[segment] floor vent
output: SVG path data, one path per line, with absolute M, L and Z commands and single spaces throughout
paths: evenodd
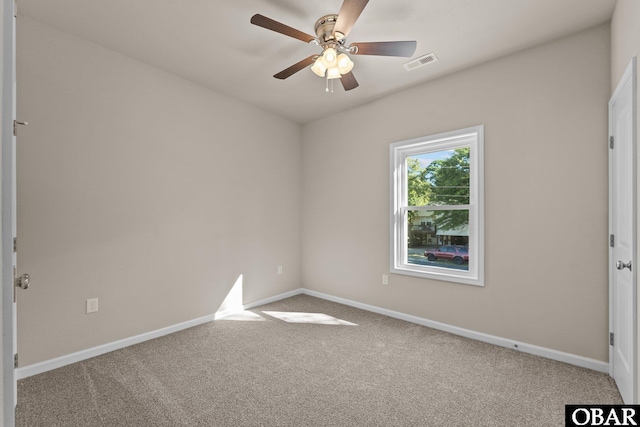
M 410 71 L 428 64 L 434 62 L 438 60 L 435 53 L 430 53 L 420 57 L 403 64 L 404 68 L 408 71 Z

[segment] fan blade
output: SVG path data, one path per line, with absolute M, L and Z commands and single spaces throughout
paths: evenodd
M 256 14 L 251 18 L 250 22 L 255 25 L 292 37 L 307 43 L 315 39 L 315 37 L 306 33 L 300 31 L 274 20 L 259 14 Z
M 415 52 L 417 45 L 417 41 L 394 41 L 390 42 L 370 42 L 352 43 L 350 47 L 357 47 L 357 51 L 353 54 L 362 55 L 375 55 L 388 56 L 411 57 Z
M 339 40 L 346 37 L 351 30 L 353 26 L 367 4 L 369 0 L 344 0 L 334 27 L 334 35 L 338 41 Z M 337 35 L 336 33 L 341 33 Z
M 275 78 L 280 79 L 285 79 L 312 64 L 317 56 L 318 55 L 312 55 L 295 64 L 284 70 L 274 75 Z
M 345 91 L 348 91 L 354 89 L 359 86 L 359 85 L 352 72 L 349 72 L 349 73 L 342 75 L 341 79 L 340 79 Z

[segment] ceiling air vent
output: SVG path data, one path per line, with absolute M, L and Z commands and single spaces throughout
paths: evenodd
M 438 60 L 435 53 L 430 53 L 420 57 L 403 64 L 404 68 L 408 71 L 410 71 L 428 64 L 434 62 Z

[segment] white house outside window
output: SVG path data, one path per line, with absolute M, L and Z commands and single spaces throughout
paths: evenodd
M 396 273 L 482 286 L 484 282 L 484 200 L 483 163 L 484 126 L 470 128 L 394 143 L 390 145 L 391 168 L 391 272 Z

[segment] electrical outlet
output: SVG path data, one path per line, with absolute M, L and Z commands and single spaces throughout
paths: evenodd
M 384 274 L 382 276 L 382 283 L 383 285 L 387 285 L 389 284 L 389 280 L 388 275 Z
M 86 302 L 86 312 L 87 314 L 91 313 L 98 312 L 98 298 L 95 298 L 91 299 L 87 299 Z
M 277 269 L 277 271 L 278 275 L 284 274 L 283 273 L 283 268 L 282 266 L 278 266 Z

